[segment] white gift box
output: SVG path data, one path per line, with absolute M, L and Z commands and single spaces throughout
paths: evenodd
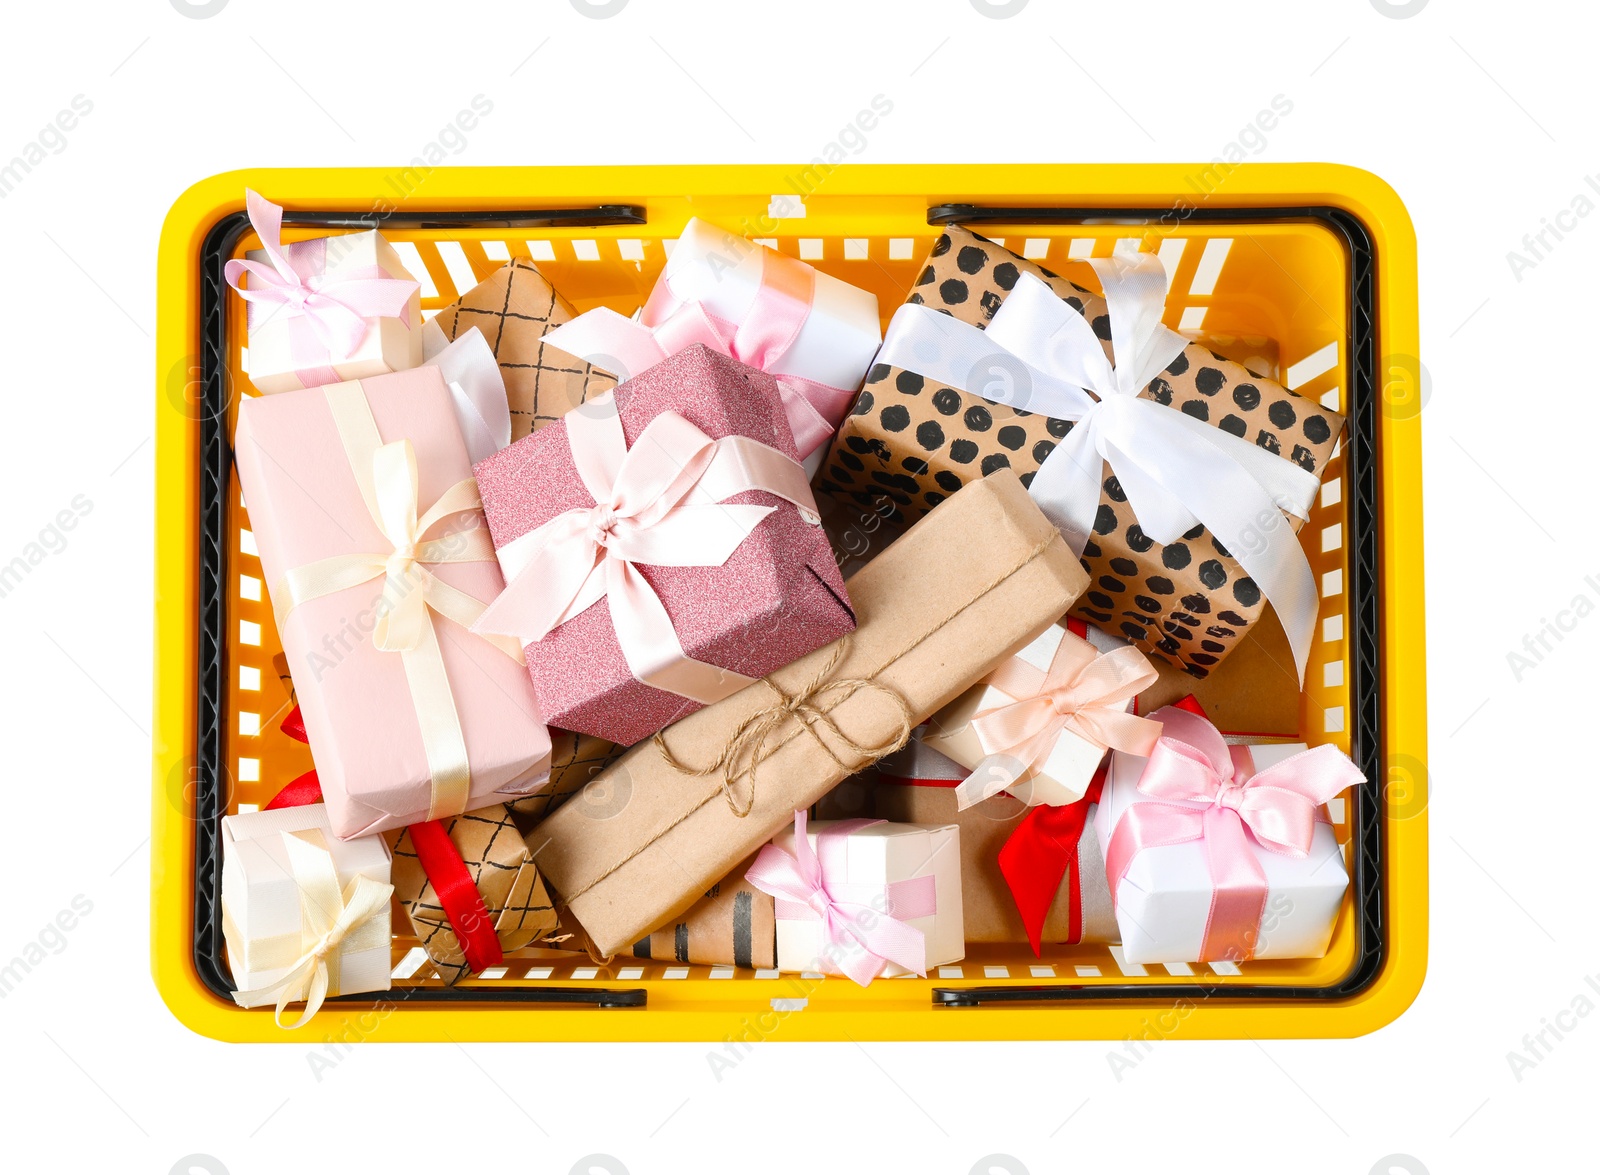
M 1027 771 L 1006 791 L 1029 805 L 1067 805 L 1082 799 L 1107 751 L 1071 730 L 1063 730 L 1037 770 Z M 977 715 L 1019 700 L 990 684 L 980 683 L 960 696 L 931 718 L 917 740 L 970 770 L 978 767 L 988 753 L 971 724 Z M 1056 623 L 1014 656 L 1042 673 L 1047 672 L 1062 640 L 1086 640 L 1100 655 L 1128 645 L 1126 641 L 1089 626 L 1081 637 Z
M 303 320 L 294 320 L 283 307 L 267 304 L 250 307 L 248 337 L 244 366 L 255 389 L 265 394 L 296 390 L 308 386 L 356 380 L 419 366 L 423 359 L 423 323 L 419 291 L 413 291 L 403 318 L 366 317 L 367 332 L 354 352 L 323 359 L 296 357 L 294 340 L 307 329 Z M 283 247 L 293 263 L 312 251 L 323 251 L 322 273 L 328 277 L 380 269 L 391 278 L 414 281 L 394 248 L 376 229 L 342 236 L 296 242 Z M 307 383 L 300 373 L 330 367 L 337 378 Z M 264 250 L 253 250 L 247 253 L 247 260 L 271 267 L 272 261 Z
M 927 876 L 934 878 L 935 909 L 934 914 L 901 920 L 924 935 L 926 968 L 957 962 L 965 953 L 960 867 L 959 829 L 954 825 L 925 825 L 879 822 L 849 833 L 845 838 L 845 879 L 851 899 L 893 913 L 887 895 L 891 884 Z M 779 971 L 843 974 L 829 958 L 829 947 L 820 918 L 783 918 L 780 904 L 776 925 L 776 964 Z M 807 826 L 807 837 L 815 851 L 819 835 L 842 822 L 820 820 Z M 795 847 L 793 826 L 773 838 L 774 845 L 792 855 Z M 886 978 L 912 974 L 891 961 L 881 973 Z M 855 946 L 853 941 L 831 948 L 837 952 Z M 841 884 L 830 875 L 830 885 Z
M 1143 964 L 1204 961 L 1202 948 L 1214 893 L 1203 840 L 1146 848 L 1134 857 L 1115 897 L 1116 916 L 1127 962 Z M 1250 847 L 1265 874 L 1268 890 L 1262 920 L 1252 954 L 1256 959 L 1315 958 L 1325 954 L 1349 879 L 1343 852 L 1330 824 L 1318 820 L 1307 857 L 1296 858 L 1262 848 L 1251 839 Z M 1094 825 L 1102 854 L 1107 854 L 1116 824 L 1130 805 L 1154 799 L 1136 787 L 1148 760 L 1114 751 Z M 1304 743 L 1253 743 L 1249 747 L 1256 771 L 1262 771 L 1308 749 Z M 1197 801 L 1163 799 L 1159 802 L 1203 811 L 1207 805 Z
M 334 838 L 324 803 L 231 815 L 222 820 L 223 873 L 222 882 L 223 928 L 235 984 L 240 993 L 269 989 L 291 971 L 292 961 L 301 954 L 302 934 L 301 892 L 291 868 L 284 834 L 311 834 L 330 853 L 340 889 L 344 892 L 358 876 L 389 885 L 392 855 L 384 838 L 376 834 L 343 841 Z M 368 949 L 338 949 L 329 996 L 390 989 L 389 906 L 372 916 L 383 923 L 383 933 L 359 936 L 380 941 Z M 275 996 L 267 996 L 249 1006 L 274 1003 Z

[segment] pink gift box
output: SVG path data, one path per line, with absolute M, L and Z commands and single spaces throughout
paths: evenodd
M 401 654 L 374 646 L 375 609 L 386 588 L 382 577 L 297 604 L 280 623 L 280 634 L 335 835 L 345 838 L 413 824 L 427 818 L 432 787 L 428 758 Z M 247 399 L 240 406 L 234 454 L 266 582 L 281 616 L 285 602 L 280 585 L 286 573 L 335 556 L 389 552 L 394 546 L 376 526 L 349 462 L 325 389 L 309 389 Z M 551 746 L 526 669 L 497 647 L 429 609 L 465 746 L 471 777 L 467 810 L 535 790 L 547 778 Z M 472 475 L 469 459 L 444 380 L 436 367 L 426 367 L 335 386 L 361 388 L 383 443 L 409 438 L 416 455 L 419 515 L 454 484 Z M 434 576 L 480 601 L 490 602 L 504 587 L 498 564 L 490 559 L 425 565 Z M 428 539 L 483 525 L 478 511 L 454 514 L 426 532 Z
M 687 656 L 757 679 L 854 630 L 855 622 L 844 584 L 821 526 L 805 521 L 795 506 L 763 491 L 748 491 L 726 501 L 777 506 L 719 567 L 643 567 L 640 572 L 660 597 Z M 545 716 L 553 725 L 633 744 L 700 708 L 701 703 L 641 683 L 632 676 L 614 630 L 609 600 L 603 599 L 526 647 L 529 668 Z M 625 439 L 630 446 L 658 413 L 673 410 L 714 440 L 737 433 L 799 459 L 775 379 L 697 344 L 620 385 L 615 394 Z M 595 505 L 573 463 L 565 426 L 559 421 L 479 463 L 475 471 L 494 543 L 500 549 L 561 513 Z

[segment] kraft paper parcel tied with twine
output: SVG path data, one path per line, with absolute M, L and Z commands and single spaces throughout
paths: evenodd
M 858 613 L 858 630 L 669 727 L 601 772 L 589 786 L 610 792 L 607 804 L 569 803 L 539 827 L 548 841 L 538 857 L 547 881 L 603 954 L 621 952 L 692 905 L 717 880 L 846 776 L 904 743 L 914 726 L 1043 631 L 1072 604 L 1086 584 L 1086 575 L 1013 474 L 1003 470 L 956 493 L 850 581 Z

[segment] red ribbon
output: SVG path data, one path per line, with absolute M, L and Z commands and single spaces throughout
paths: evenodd
M 1077 944 L 1082 938 L 1082 911 L 1079 878 L 1079 847 L 1091 806 L 1099 802 L 1108 767 L 1103 762 L 1082 799 L 1064 806 L 1038 805 L 1031 808 L 998 852 L 998 863 L 1019 912 L 1035 956 L 1041 956 L 1044 922 L 1065 878 L 1069 897 L 1069 923 L 1068 944 Z
M 409 826 L 408 831 L 420 862 L 463 949 L 469 969 L 475 972 L 503 963 L 504 955 L 493 922 L 479 890 L 459 851 L 440 821 L 434 820 Z
M 272 810 L 309 805 L 324 802 L 317 771 L 313 770 L 300 776 L 284 787 L 265 805 L 263 810 Z

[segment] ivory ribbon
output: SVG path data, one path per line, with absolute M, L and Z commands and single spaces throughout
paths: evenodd
M 470 767 L 460 723 L 430 610 L 470 630 L 484 611 L 484 603 L 433 575 L 426 565 L 489 561 L 495 558 L 486 528 L 450 530 L 437 540 L 423 537 L 449 516 L 482 509 L 475 483 L 470 477 L 454 484 L 419 518 L 417 459 L 409 439 L 383 444 L 359 381 L 326 386 L 323 391 L 354 476 L 376 525 L 391 547 L 386 551 L 338 555 L 288 570 L 271 595 L 280 632 L 298 605 L 381 578 L 385 582 L 371 639 L 378 650 L 400 654 L 429 766 L 431 789 L 427 820 L 458 814 L 466 809 L 470 796 Z M 522 654 L 512 643 L 491 639 L 491 644 L 516 661 Z
M 1158 673 L 1138 649 L 1125 645 L 1103 654 L 1087 642 L 1065 631 L 1047 670 L 1042 672 L 1019 657 L 1011 657 L 992 672 L 984 683 L 1015 700 L 976 713 L 970 723 L 986 756 L 955 790 L 959 809 L 966 809 L 1015 784 L 1037 771 L 1060 739 L 1070 733 L 1103 750 L 1114 749 L 1146 758 L 1161 734 L 1161 724 L 1128 712 L 1127 703 L 1157 680 Z
M 606 598 L 618 641 L 633 677 L 646 684 L 708 705 L 730 695 L 755 679 L 687 656 L 660 597 L 641 572 L 639 566 L 721 566 L 775 506 L 724 504 L 727 498 L 752 489 L 770 493 L 795 505 L 809 522 L 817 522 L 816 504 L 800 464 L 749 437 L 733 436 L 714 441 L 676 412 L 664 412 L 653 418 L 629 449 L 613 398 L 608 393 L 567 414 L 563 422 L 574 465 L 595 505 L 566 511 L 497 550 L 508 585 L 476 623 L 473 632 L 511 635 L 529 644 Z
M 815 292 L 815 270 L 809 265 L 761 246 L 762 270 L 758 293 L 741 321 L 732 322 L 713 316 L 700 301 L 678 301 L 665 274 L 654 287 L 638 322 L 603 306 L 589 311 L 544 335 L 541 342 L 603 367 L 608 360 L 625 368 L 615 374 L 626 380 L 697 342 L 775 376 L 798 451 L 803 459 L 829 441 L 849 408 L 856 392 L 776 371 L 800 333 L 811 310 Z
M 1337 748 L 1326 744 L 1300 753 L 1257 773 L 1247 746 L 1231 746 L 1208 720 L 1184 709 L 1168 707 L 1156 712 L 1165 732 L 1148 759 L 1137 788 L 1152 799 L 1134 802 L 1121 813 L 1106 852 L 1107 874 L 1114 905 L 1122 881 L 1139 852 L 1155 847 L 1202 840 L 1214 891 L 1202 942 L 1202 959 L 1238 961 L 1252 958 L 1268 894 L 1266 876 L 1255 849 L 1303 859 L 1309 852 L 1320 806 L 1350 786 L 1365 782 L 1365 775 Z
M 1115 367 L 1088 322 L 1035 275 L 1023 273 L 985 331 L 919 304 L 902 305 L 893 318 L 876 362 L 910 370 L 985 399 L 1076 423 L 1040 466 L 1029 491 L 1080 557 L 1094 530 L 1105 465 L 1115 472 L 1146 535 L 1165 545 L 1202 522 L 1262 589 L 1284 625 L 1303 681 L 1315 629 L 1318 595 L 1310 566 L 1281 512 L 1306 520 L 1319 478 L 1286 458 L 1139 395 L 1184 348 L 1187 340 L 1161 323 L 1166 287 L 1165 270 L 1155 255 L 1088 259 L 1102 283 L 1109 314 Z
M 865 986 L 891 963 L 922 976 L 926 973 L 925 935 L 907 921 L 937 913 L 935 879 L 930 875 L 881 884 L 851 883 L 847 874 L 847 841 L 851 834 L 884 823 L 880 820 L 841 820 L 818 834 L 814 849 L 807 834 L 805 809 L 795 811 L 793 855 L 771 843 L 761 848 L 745 879 L 775 899 L 776 918 L 821 921 L 825 956 L 857 984 Z
M 342 950 L 354 953 L 388 944 L 390 927 L 375 916 L 388 910 L 393 886 L 358 875 L 342 893 L 331 854 L 315 830 L 308 832 L 281 832 L 301 904 L 301 932 L 297 940 L 291 935 L 249 944 L 249 967 L 253 972 L 288 967 L 288 972 L 269 986 L 233 993 L 240 1007 L 254 1007 L 276 997 L 275 1021 L 281 1028 L 294 1029 L 304 1025 L 320 1008 L 326 996 L 339 994 L 339 957 Z M 284 1025 L 282 1017 L 287 1005 L 305 1000 L 305 1007 L 295 1023 Z
M 270 263 L 239 259 L 227 261 L 224 279 L 248 304 L 250 329 L 258 327 L 262 310 L 285 317 L 289 325 L 292 355 L 307 388 L 340 381 L 332 366 L 350 357 L 363 343 L 372 318 L 405 319 L 411 296 L 421 288 L 414 280 L 393 278 L 379 266 L 345 267 L 330 274 L 326 270 L 327 238 L 304 242 L 290 251 L 281 244 L 282 209 L 253 191 L 246 190 L 247 212 Z M 248 288 L 241 282 L 249 274 Z

